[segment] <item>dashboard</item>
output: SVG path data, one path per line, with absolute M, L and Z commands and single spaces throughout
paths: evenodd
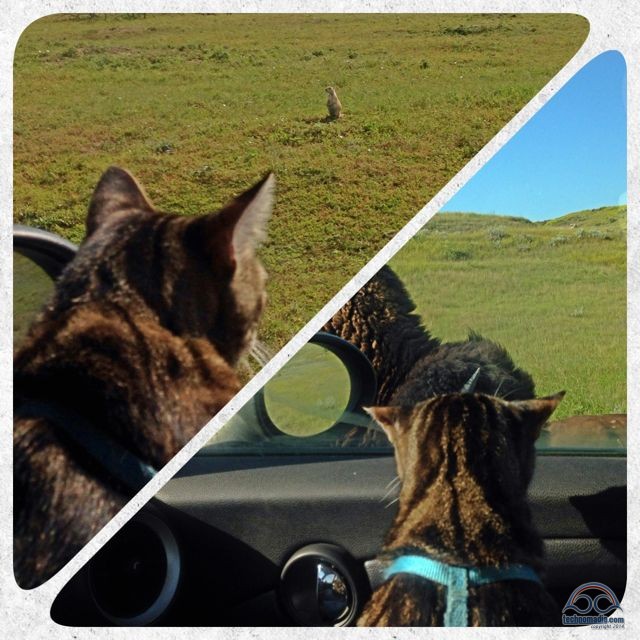
M 244 457 L 196 455 L 144 510 L 153 517 L 146 536 L 141 536 L 135 520 L 127 524 L 63 590 L 54 603 L 51 614 L 57 623 L 73 626 L 127 624 L 234 626 L 346 625 L 353 622 L 369 592 L 380 580 L 381 568 L 373 559 L 396 512 L 383 498 L 395 472 L 393 456 L 293 457 Z M 562 606 L 573 590 L 583 582 L 598 581 L 610 586 L 621 600 L 626 585 L 626 458 L 621 456 L 584 456 L 540 455 L 530 494 L 535 523 L 545 542 L 547 557 L 546 585 Z M 347 588 L 349 611 L 333 617 L 322 613 L 319 583 L 319 562 L 338 574 L 339 589 Z M 111 592 L 121 594 L 134 575 L 136 563 L 140 563 L 134 598 L 129 600 L 127 617 L 123 618 L 121 604 L 108 599 Z M 158 528 L 168 530 L 173 540 L 169 546 L 160 543 L 153 552 L 148 539 L 163 537 Z M 312 559 L 291 574 L 291 559 L 306 552 Z M 168 592 L 163 590 L 172 563 L 179 575 Z M 111 568 L 105 575 L 91 569 L 98 563 Z M 100 578 L 112 586 L 105 599 Z

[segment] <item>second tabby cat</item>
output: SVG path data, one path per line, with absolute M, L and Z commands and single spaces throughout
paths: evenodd
M 380 559 L 389 562 L 385 582 L 376 589 L 357 623 L 361 626 L 544 626 L 560 623 L 556 603 L 538 580 L 543 558 L 543 542 L 534 527 L 526 492 L 533 474 L 535 456 L 534 441 L 565 393 L 545 398 L 509 402 L 489 395 L 457 393 L 431 398 L 412 407 L 374 407 L 368 410 L 383 428 L 394 446 L 398 474 L 402 482 L 398 512 L 386 538 Z
M 22 588 L 36 587 L 55 573 L 113 517 L 152 472 L 166 464 L 241 388 L 234 366 L 252 344 L 265 301 L 265 271 L 254 252 L 264 234 L 272 204 L 273 176 L 268 176 L 218 212 L 192 218 L 159 212 L 154 208 L 133 176 L 114 166 L 102 176 L 91 199 L 83 244 L 59 279 L 53 298 L 33 325 L 14 361 L 14 573 Z M 135 481 L 130 477 L 133 471 L 142 477 Z

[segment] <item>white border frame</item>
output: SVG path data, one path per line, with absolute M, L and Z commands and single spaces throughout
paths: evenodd
M 13 182 L 12 128 L 13 54 L 19 35 L 34 19 L 54 13 L 93 12 L 127 12 L 134 8 L 129 0 L 15 0 L 5 7 L 0 32 L 0 224 L 0 434 L 0 602 L 0 627 L 6 637 L 53 638 L 126 638 L 130 630 L 113 628 L 66 628 L 55 624 L 50 617 L 50 606 L 58 592 L 102 545 L 185 464 L 187 460 L 322 326 L 324 319 L 330 316 L 413 236 L 487 160 L 491 158 L 546 101 L 587 62 L 604 51 L 618 49 L 626 58 L 628 91 L 628 313 L 628 375 L 629 453 L 628 566 L 627 587 L 623 601 L 625 629 L 616 633 L 639 638 L 638 603 L 639 594 L 637 554 L 640 538 L 631 524 L 639 521 L 638 472 L 638 383 L 633 374 L 640 370 L 640 263 L 638 259 L 640 174 L 639 170 L 640 66 L 640 4 L 635 0 L 464 0 L 403 1 L 368 0 L 360 3 L 336 0 L 313 1 L 197 0 L 138 0 L 135 11 L 178 13 L 213 12 L 319 12 L 522 13 L 577 13 L 589 19 L 590 32 L 586 42 L 562 70 L 366 265 L 238 394 L 65 568 L 41 587 L 27 592 L 17 588 L 12 571 L 12 446 L 10 425 L 12 416 L 12 301 L 11 239 Z M 191 640 L 219 635 L 240 640 L 274 636 L 328 638 L 348 634 L 389 638 L 390 630 L 358 629 L 296 629 L 218 628 L 138 628 L 136 637 L 149 638 L 186 636 Z M 405 639 L 422 636 L 477 633 L 481 638 L 513 634 L 511 629 L 452 630 L 439 629 L 394 629 L 393 637 Z M 596 632 L 590 628 L 518 629 L 522 637 L 580 637 Z

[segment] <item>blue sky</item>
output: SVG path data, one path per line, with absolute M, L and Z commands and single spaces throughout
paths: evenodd
M 599 55 L 580 70 L 560 90 L 467 184 L 443 207 L 442 211 L 460 211 L 516 215 L 535 220 L 550 219 L 573 211 L 626 203 L 626 66 L 621 54 L 611 51 Z

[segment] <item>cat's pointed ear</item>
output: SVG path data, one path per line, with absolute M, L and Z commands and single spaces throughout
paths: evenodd
M 236 198 L 217 214 L 218 224 L 222 225 L 222 229 L 230 239 L 230 254 L 232 258 L 244 255 L 251 255 L 266 238 L 266 227 L 272 211 L 275 182 L 274 174 L 270 173 L 259 182 Z
M 101 177 L 95 189 L 90 202 L 86 225 L 87 236 L 91 234 L 105 222 L 114 213 L 130 210 L 139 210 L 154 211 L 154 208 L 143 189 L 132 175 L 127 171 L 118 167 L 112 166 Z
M 542 427 L 557 407 L 565 395 L 565 390 L 553 395 L 534 399 L 508 402 L 509 406 L 517 412 L 521 419 L 524 426 L 533 433 L 536 439 L 540 434 Z
M 374 406 L 370 407 L 363 407 L 364 411 L 368 413 L 382 428 L 391 442 L 393 443 L 396 432 L 400 423 L 401 411 L 401 407 L 389 406 Z

